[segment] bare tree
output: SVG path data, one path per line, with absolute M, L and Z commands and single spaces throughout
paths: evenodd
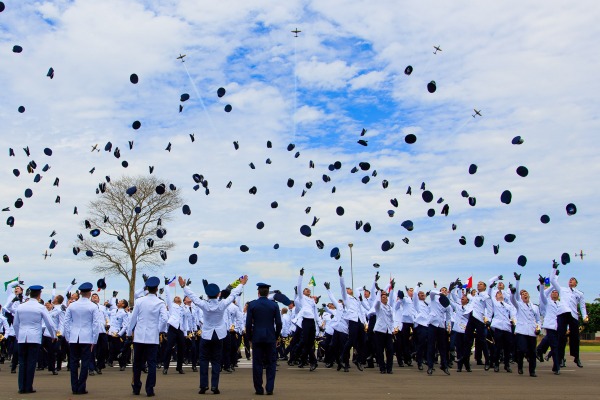
M 182 201 L 177 189 L 172 190 L 168 185 L 163 185 L 164 193 L 158 194 L 161 183 L 157 178 L 144 176 L 126 177 L 107 183 L 96 199 L 89 204 L 89 218 L 83 223 L 90 232 L 86 237 L 80 236 L 80 240 L 74 245 L 89 256 L 84 258 L 97 264 L 92 270 L 98 274 L 123 276 L 129 284 L 129 301 L 133 303 L 137 272 L 145 268 L 150 270 L 154 269 L 162 263 L 167 251 L 174 247 L 174 243 L 158 237 L 166 235 L 165 222 L 170 220 L 171 213 L 181 206 Z M 135 193 L 131 194 L 135 188 Z

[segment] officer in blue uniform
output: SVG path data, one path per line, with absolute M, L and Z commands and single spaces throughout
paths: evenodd
M 47 310 L 39 301 L 43 287 L 39 285 L 34 285 L 29 288 L 30 292 L 28 301 L 21 304 L 16 310 L 13 323 L 16 337 L 18 341 L 18 354 L 19 364 L 18 385 L 20 394 L 31 393 L 37 392 L 33 388 L 33 381 L 41 343 L 42 335 L 42 320 L 49 332 L 51 338 L 55 338 L 55 329 L 54 324 Z
M 155 396 L 154 388 L 156 383 L 156 367 L 160 327 L 166 324 L 168 318 L 168 314 L 165 303 L 156 296 L 160 280 L 158 277 L 151 277 L 145 282 L 148 292 L 146 296 L 138 298 L 129 322 L 126 333 L 130 342 L 134 333 L 133 343 L 134 349 L 132 387 L 134 395 L 139 395 L 142 387 L 141 376 L 145 361 L 147 363 L 148 371 L 145 388 L 148 397 Z
M 276 342 L 281 332 L 282 326 L 282 322 L 279 307 L 275 302 L 268 299 L 270 285 L 263 283 L 257 283 L 259 298 L 249 303 L 248 305 L 246 321 L 246 332 L 252 344 L 252 349 L 253 379 L 255 390 L 257 395 L 263 395 L 266 389 L 267 396 L 273 394 L 276 371 L 276 363 L 277 359 L 276 346 Z M 262 374 L 263 368 L 266 368 L 266 385 L 264 390 L 263 385 Z

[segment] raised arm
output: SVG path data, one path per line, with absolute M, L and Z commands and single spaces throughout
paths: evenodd
M 347 295 L 345 282 L 343 276 L 343 270 L 341 266 L 340 266 L 338 270 L 339 277 L 340 277 L 341 297 L 345 305 L 347 303 L 348 297 Z

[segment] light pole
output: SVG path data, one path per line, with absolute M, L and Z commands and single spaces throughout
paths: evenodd
M 351 273 L 351 285 L 352 290 L 354 290 L 353 273 L 353 264 L 352 251 L 353 243 L 348 243 L 348 246 L 350 250 L 350 255 Z

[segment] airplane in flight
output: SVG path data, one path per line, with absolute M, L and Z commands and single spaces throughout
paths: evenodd
M 441 52 L 442 50 L 440 46 L 439 45 L 437 46 L 433 46 L 435 50 L 433 53 L 433 54 L 437 54 L 438 50 L 439 51 Z
M 482 110 L 479 110 L 473 109 L 475 113 L 475 114 L 472 115 L 473 118 L 476 118 L 476 116 L 480 116 L 480 117 L 482 116 L 481 111 Z
M 584 252 L 583 254 L 583 249 L 582 251 L 581 249 L 579 254 L 577 253 L 574 254 L 575 257 L 579 257 L 578 256 L 582 259 L 580 260 L 583 260 L 583 257 L 587 255 Z
M 96 144 L 92 146 L 92 148 L 91 152 L 95 151 L 100 152 L 100 149 L 98 149 L 98 144 Z
M 180 53 L 179 57 L 176 58 L 179 60 L 181 60 L 181 62 L 185 62 L 184 59 L 186 56 L 186 54 L 183 54 L 183 55 Z
M 298 33 L 302 32 L 296 28 L 296 29 L 292 31 L 290 31 L 296 35 L 293 37 L 298 37 Z
M 51 257 L 53 255 L 50 253 L 48 253 L 47 249 L 44 254 L 41 254 L 44 256 L 44 260 L 48 259 L 47 258 L 47 257 Z

